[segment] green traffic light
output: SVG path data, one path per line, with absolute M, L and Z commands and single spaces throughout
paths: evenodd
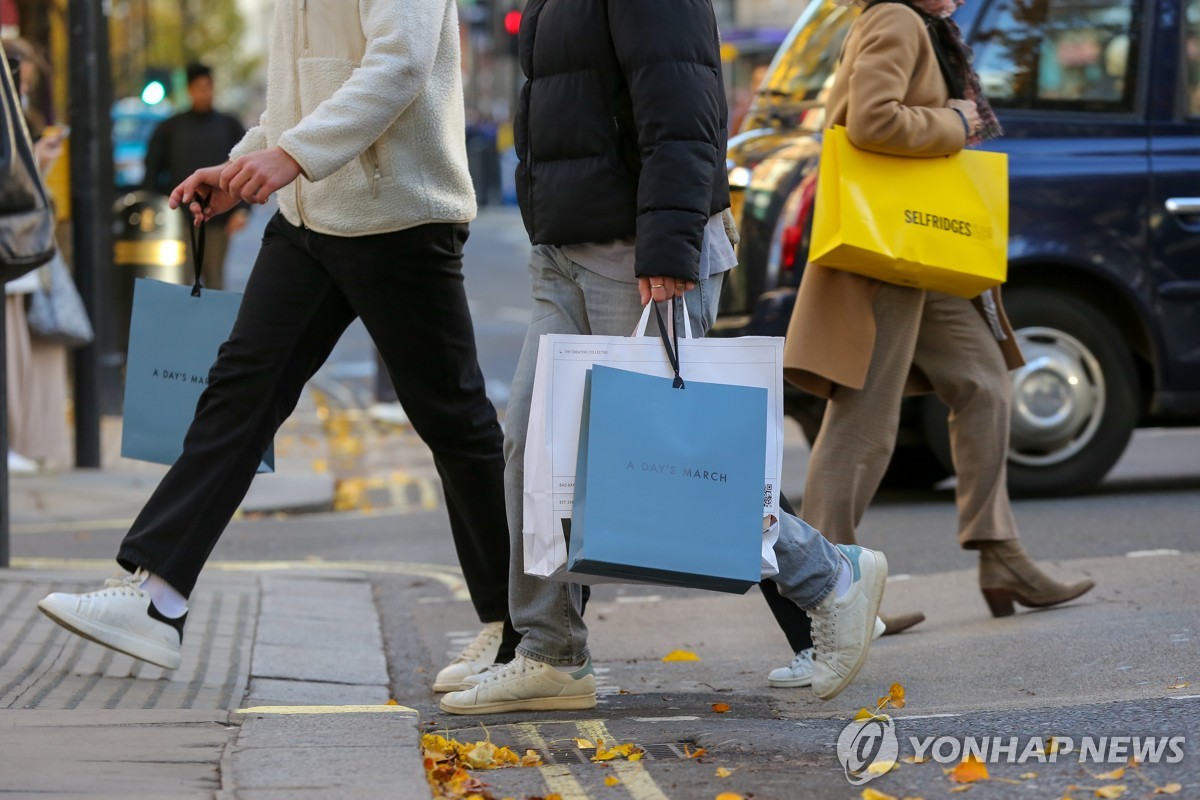
M 152 106 L 162 102 L 166 96 L 166 89 L 163 83 L 157 80 L 153 80 L 145 86 L 141 95 L 142 101 L 146 104 Z

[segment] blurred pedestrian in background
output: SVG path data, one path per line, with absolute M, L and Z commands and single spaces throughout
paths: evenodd
M 192 63 L 186 67 L 187 89 L 191 102 L 190 109 L 162 121 L 154 131 L 149 142 L 145 159 L 145 189 L 168 196 L 173 189 L 199 169 L 223 162 L 245 134 L 245 129 L 235 116 L 214 109 L 215 88 L 211 69 L 202 63 Z M 241 203 L 234 210 L 216 217 L 208 223 L 202 281 L 207 288 L 224 289 L 224 267 L 229 237 L 245 227 L 249 214 L 249 206 Z
M 27 314 L 32 296 L 39 291 L 47 291 L 50 284 L 50 265 L 45 265 L 5 285 L 5 325 L 9 446 L 7 460 L 10 473 L 16 475 L 34 474 L 44 467 L 63 467 L 70 461 L 70 442 L 67 413 L 68 376 L 67 349 L 62 344 L 39 337 L 29 329 Z M 46 126 L 44 116 L 29 102 L 40 81 L 47 78 L 49 65 L 29 42 L 22 39 L 4 41 L 4 48 L 10 60 L 18 63 L 18 87 L 39 168 L 44 176 L 63 153 L 66 136 L 65 128 Z

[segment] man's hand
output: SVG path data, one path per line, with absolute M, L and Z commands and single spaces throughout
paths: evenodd
M 199 169 L 173 190 L 168 201 L 172 210 L 186 204 L 193 217 L 197 227 L 203 222 L 229 210 L 238 204 L 238 199 L 220 188 L 220 177 L 225 165 Z
M 642 277 L 638 279 L 639 293 L 643 306 L 652 299 L 657 302 L 665 301 L 677 296 L 681 296 L 695 287 L 695 282 L 671 277 L 663 277 Z
M 230 235 L 234 235 L 246 227 L 250 214 L 248 210 L 242 208 L 231 213 L 226 223 L 226 233 Z
M 253 204 L 264 204 L 271 194 L 293 182 L 301 173 L 300 165 L 279 146 L 267 150 L 257 151 L 237 159 L 228 164 L 221 173 L 219 184 L 222 190 L 243 201 Z

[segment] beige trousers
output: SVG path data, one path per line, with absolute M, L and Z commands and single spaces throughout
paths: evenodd
M 6 356 L 9 447 L 23 456 L 58 467 L 68 467 L 71 453 L 70 432 L 67 413 L 67 349 L 60 344 L 43 341 L 31 336 L 26 320 L 25 295 L 6 296 Z
M 875 299 L 876 341 L 864 389 L 835 388 L 810 458 L 801 517 L 835 543 L 855 543 L 855 531 L 879 485 L 895 447 L 903 390 L 913 365 L 928 378 L 939 398 L 950 408 L 949 433 L 956 473 L 960 545 L 971 549 L 980 542 L 1015 539 L 1018 535 L 1006 487 L 1006 460 L 1010 422 L 1011 384 L 1004 358 L 991 331 L 971 301 L 944 294 L 884 284 Z

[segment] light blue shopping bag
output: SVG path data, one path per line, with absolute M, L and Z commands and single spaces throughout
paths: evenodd
M 567 560 L 571 572 L 625 580 L 742 593 L 760 580 L 762 531 L 767 393 L 765 389 L 690 381 L 682 388 L 673 388 L 672 380 L 598 365 L 589 370 L 582 413 L 576 483 Z
M 121 453 L 123 457 L 172 465 L 182 453 L 184 438 L 196 412 L 197 404 L 221 345 L 228 339 L 240 306 L 241 294 L 191 287 L 147 279 L 135 281 L 126 372 L 123 428 Z M 257 472 L 274 472 L 274 451 L 270 446 Z

